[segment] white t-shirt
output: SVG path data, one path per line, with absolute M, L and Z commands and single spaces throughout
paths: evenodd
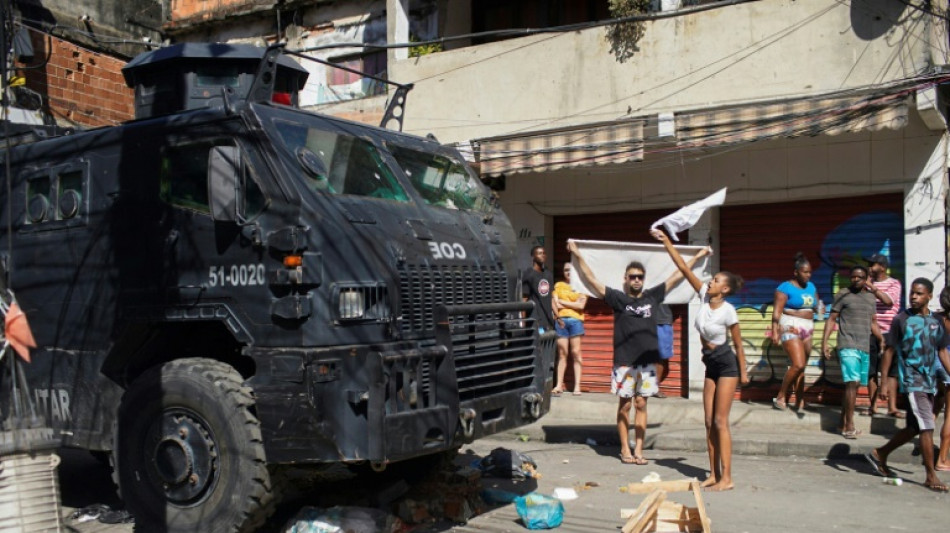
M 699 295 L 702 301 L 701 307 L 697 315 L 694 325 L 703 339 L 708 343 L 719 346 L 727 343 L 727 330 L 733 325 L 739 322 L 737 313 L 733 305 L 728 302 L 723 302 L 721 306 L 716 309 L 712 309 L 709 302 L 710 297 L 707 295 L 708 283 L 703 283 Z

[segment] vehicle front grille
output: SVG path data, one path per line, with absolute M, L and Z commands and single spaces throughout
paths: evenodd
M 464 401 L 482 398 L 532 385 L 542 357 L 539 347 L 537 330 L 533 320 L 522 320 L 518 309 L 526 306 L 520 303 L 447 307 L 442 311 L 449 319 L 443 321 L 439 328 L 439 342 L 450 347 L 455 366 L 460 400 Z
M 439 305 L 453 306 L 462 305 L 500 303 L 508 302 L 509 297 L 506 274 L 503 269 L 496 267 L 450 266 L 406 265 L 400 271 L 401 331 L 406 335 L 420 334 L 432 331 L 435 327 L 434 310 Z

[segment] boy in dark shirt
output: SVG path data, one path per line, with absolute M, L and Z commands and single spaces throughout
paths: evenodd
M 522 294 L 525 301 L 532 301 L 535 305 L 533 313 L 529 316 L 535 318 L 540 333 L 554 330 L 554 322 L 551 295 L 553 288 L 551 273 L 545 269 L 546 253 L 542 246 L 534 246 L 531 251 L 532 261 L 532 268 L 522 275 Z
M 906 427 L 893 436 L 887 444 L 872 451 L 865 456 L 879 474 L 885 476 L 892 475 L 887 466 L 887 457 L 891 452 L 919 435 L 921 454 L 926 471 L 925 487 L 938 492 L 948 492 L 948 487 L 941 482 L 935 473 L 933 451 L 934 413 L 934 398 L 936 391 L 936 364 L 938 360 L 950 372 L 950 353 L 946 350 L 950 343 L 950 337 L 944 327 L 942 320 L 930 313 L 928 305 L 932 297 L 933 285 L 927 278 L 918 278 L 913 281 L 909 295 L 910 308 L 897 315 L 892 323 L 888 336 L 887 347 L 882 359 L 882 382 L 886 382 L 892 360 L 897 357 L 898 380 L 901 393 L 906 394 L 910 406 Z M 886 400 L 887 390 L 881 390 L 882 399 Z

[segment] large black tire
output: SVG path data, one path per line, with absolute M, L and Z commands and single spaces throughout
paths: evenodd
M 114 454 L 116 482 L 129 511 L 135 516 L 137 527 L 144 531 L 190 532 L 254 532 L 273 511 L 276 501 L 266 463 L 259 422 L 251 411 L 254 401 L 248 389 L 241 386 L 242 378 L 231 366 L 212 360 L 193 358 L 173 361 L 152 369 L 135 380 L 124 394 L 119 409 Z

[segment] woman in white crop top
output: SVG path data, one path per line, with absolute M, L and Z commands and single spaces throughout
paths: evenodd
M 718 272 L 708 283 L 703 283 L 691 270 L 662 230 L 654 229 L 650 233 L 662 243 L 677 267 L 700 296 L 702 303 L 694 324 L 700 335 L 706 372 L 704 381 L 703 398 L 708 451 L 710 463 L 710 475 L 701 485 L 712 490 L 729 490 L 734 487 L 731 472 L 732 443 L 729 416 L 736 389 L 740 382 L 744 385 L 749 382 L 745 362 L 738 316 L 734 307 L 724 299 L 740 290 L 742 283 L 741 277 L 725 271 Z M 730 348 L 728 341 L 730 335 L 735 349 Z

